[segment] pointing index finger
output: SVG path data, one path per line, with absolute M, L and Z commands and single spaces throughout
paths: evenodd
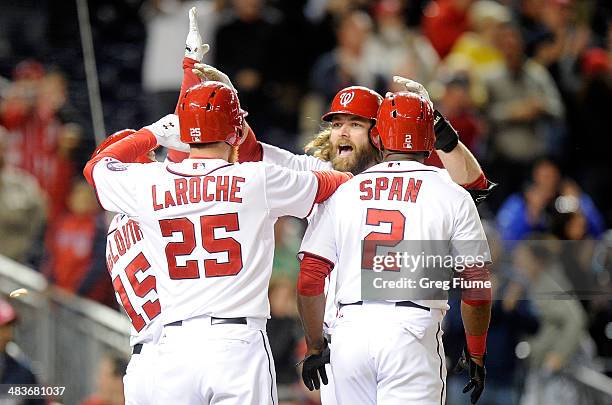
M 189 27 L 190 31 L 196 31 L 198 30 L 197 21 L 196 16 L 197 18 L 197 11 L 196 7 L 192 7 L 189 11 Z

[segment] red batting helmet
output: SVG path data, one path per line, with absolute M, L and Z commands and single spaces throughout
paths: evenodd
M 225 142 L 232 146 L 238 146 L 244 141 L 243 124 L 247 113 L 241 109 L 237 94 L 228 86 L 220 82 L 208 81 L 197 85 L 188 89 L 180 103 L 178 114 L 180 125 L 180 137 L 181 141 L 188 144 L 218 142 Z
M 91 158 L 93 158 L 104 150 L 111 145 L 119 141 L 136 132 L 135 130 L 131 129 L 123 129 L 112 134 L 107 137 L 95 150 L 92 154 Z M 149 163 L 152 161 L 146 154 L 141 156 L 136 159 L 135 163 Z
M 362 86 L 352 86 L 339 90 L 333 100 L 329 111 L 320 118 L 325 121 L 331 121 L 333 114 L 348 114 L 355 115 L 376 121 L 378 109 L 383 99 L 377 92 Z
M 424 98 L 414 93 L 406 92 L 398 92 L 396 93 L 388 93 L 382 103 L 379 112 L 376 126 L 371 135 L 372 142 L 379 150 L 381 146 L 378 142 L 378 136 L 385 150 L 400 152 L 425 152 L 429 155 L 435 143 L 433 110 L 431 104 Z
M 0 326 L 6 325 L 16 320 L 17 316 L 16 312 L 12 306 L 6 301 L 0 298 Z

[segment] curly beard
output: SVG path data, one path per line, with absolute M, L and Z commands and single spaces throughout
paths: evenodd
M 334 145 L 331 152 L 331 158 L 330 160 L 334 169 L 339 171 L 350 172 L 354 175 L 358 175 L 368 168 L 372 166 L 380 161 L 379 152 L 369 143 L 364 147 L 358 147 L 354 144 L 352 144 L 353 150 L 352 154 L 346 158 L 337 154 L 338 147 Z

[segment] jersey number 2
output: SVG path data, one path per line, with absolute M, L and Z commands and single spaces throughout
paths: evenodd
M 393 247 L 399 244 L 404 239 L 405 217 L 399 210 L 388 210 L 368 208 L 366 219 L 366 225 L 375 226 L 379 226 L 384 223 L 389 223 L 391 228 L 390 232 L 377 232 L 373 231 L 368 234 L 364 239 L 362 259 L 362 269 L 373 269 L 374 256 L 377 254 L 377 248 L 381 246 L 389 247 Z M 384 270 L 391 271 L 399 271 L 399 267 L 389 267 Z
M 143 272 L 149 269 L 150 265 L 143 253 L 140 253 L 126 266 L 125 271 L 129 282 L 134 292 L 138 297 L 143 298 L 151 291 L 156 291 L 156 280 L 154 276 L 150 275 L 139 281 L 135 275 L 139 272 Z M 120 276 L 117 275 L 113 280 L 113 286 L 119 295 L 123 308 L 129 317 L 134 328 L 139 332 L 144 328 L 146 322 L 141 314 L 137 313 L 130 301 Z M 153 301 L 147 301 L 142 305 L 142 309 L 150 320 L 154 319 L 161 311 L 160 303 L 157 298 Z
M 215 259 L 204 259 L 204 271 L 206 277 L 234 276 L 240 272 L 243 268 L 241 244 L 232 237 L 222 238 L 215 238 L 215 229 L 223 228 L 227 232 L 239 231 L 238 214 L 234 213 L 200 216 L 200 223 L 202 246 L 209 253 L 216 253 L 227 252 L 228 261 L 221 263 Z M 187 260 L 184 265 L 178 265 L 175 257 L 190 254 L 196 249 L 195 226 L 187 217 L 159 220 L 162 236 L 171 237 L 175 233 L 181 233 L 183 237 L 182 242 L 169 242 L 165 249 L 168 265 L 170 278 L 175 280 L 186 279 L 196 279 L 200 277 L 199 265 L 197 260 Z

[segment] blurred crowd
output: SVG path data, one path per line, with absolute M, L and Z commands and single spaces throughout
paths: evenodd
M 197 5 L 200 30 L 212 49 L 203 60 L 230 75 L 259 139 L 298 152 L 320 126 L 319 117 L 338 90 L 349 85 L 364 85 L 383 93 L 395 89 L 391 75 L 403 75 L 425 84 L 437 108 L 445 114 L 498 188 L 479 208 L 498 258 L 494 265 L 496 295 L 487 362 L 490 376 L 482 403 L 500 404 L 595 403 L 601 399 L 581 382 L 576 368 L 583 365 L 612 375 L 612 319 L 610 271 L 612 244 L 612 179 L 607 149 L 611 143 L 606 122 L 612 103 L 612 3 L 606 0 L 225 0 L 203 1 L 145 0 L 126 1 L 92 0 L 88 2 L 106 132 L 143 126 L 174 110 L 182 73 L 181 64 L 189 8 Z M 84 184 L 80 172 L 94 144 L 76 3 L 26 0 L 0 4 L 0 253 L 42 272 L 52 284 L 116 308 L 104 258 L 107 217 L 98 207 L 94 193 Z M 294 365 L 303 350 L 295 309 L 296 252 L 305 226 L 299 221 L 284 218 L 278 222 L 274 277 L 270 290 L 272 317 L 268 327 L 276 364 L 281 397 L 299 403 L 317 402 L 299 389 Z M 445 348 L 450 359 L 459 355 L 463 334 L 456 304 L 447 317 Z M 449 380 L 449 405 L 465 403 L 452 376 Z

